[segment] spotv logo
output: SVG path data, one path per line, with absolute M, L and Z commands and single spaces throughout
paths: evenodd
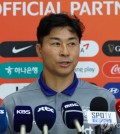
M 106 89 L 114 95 L 116 99 L 120 99 L 120 83 L 108 83 L 103 87 Z
M 120 61 L 112 61 L 110 62 L 111 61 L 107 62 L 103 65 L 103 74 L 107 77 L 112 77 L 119 78 L 120 76 Z

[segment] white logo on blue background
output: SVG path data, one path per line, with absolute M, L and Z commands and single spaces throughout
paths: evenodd
M 114 95 L 116 99 L 120 99 L 120 83 L 108 83 L 103 87 L 105 88 Z
M 115 94 L 119 93 L 119 89 L 114 87 L 113 88 L 109 88 L 108 91 L 109 91 L 113 94 Z

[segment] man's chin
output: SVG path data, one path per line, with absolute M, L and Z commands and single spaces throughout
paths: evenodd
M 67 71 L 64 70 L 64 71 L 58 73 L 58 75 L 64 78 L 64 77 L 68 77 L 74 75 L 74 70 L 73 72 Z

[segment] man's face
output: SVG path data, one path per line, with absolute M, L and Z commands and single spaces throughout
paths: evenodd
M 39 57 L 42 58 L 44 66 L 44 71 L 42 72 L 45 72 L 49 74 L 60 76 L 64 76 L 69 75 L 74 73 L 74 69 L 78 61 L 79 55 L 79 49 L 80 51 L 79 44 L 79 38 L 78 38 L 76 33 L 72 32 L 70 27 L 62 27 L 64 28 L 59 27 L 51 30 L 50 34 L 44 37 L 42 47 L 39 48 Z M 36 52 L 38 53 L 38 51 Z

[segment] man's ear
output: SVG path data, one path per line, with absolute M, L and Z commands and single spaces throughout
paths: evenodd
M 36 45 L 36 52 L 39 58 L 42 58 L 41 50 L 41 46 L 38 42 Z

